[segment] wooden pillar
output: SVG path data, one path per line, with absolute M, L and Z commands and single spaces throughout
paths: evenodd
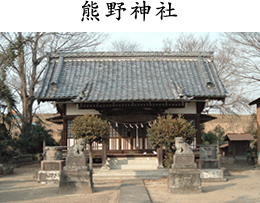
M 196 114 L 197 112 L 196 121 L 196 144 L 201 144 L 201 132 L 200 123 L 200 119 L 201 113 L 205 106 L 205 102 L 197 102 L 196 105 Z
M 258 157 L 258 165 L 260 165 L 260 103 L 257 103 L 257 139 L 258 147 L 257 145 Z
M 102 143 L 102 165 L 101 170 L 109 170 L 109 168 L 106 163 L 107 159 L 107 143 Z
M 67 146 L 67 126 L 66 111 L 66 104 L 63 104 L 62 107 L 59 112 L 61 113 L 63 120 L 63 126 L 62 137 L 61 142 L 62 146 Z
M 258 148 L 258 153 L 260 153 L 260 103 L 258 103 L 257 106 L 257 135 L 258 147 L 257 150 Z
M 158 165 L 158 169 L 163 168 L 164 168 L 163 165 L 163 151 L 162 147 L 161 147 L 157 149 L 157 153 Z
M 201 135 L 200 120 L 200 114 L 198 114 L 196 120 L 196 145 L 201 144 Z
M 251 105 L 249 106 L 256 104 L 257 106 L 257 145 L 258 143 L 257 148 L 257 152 L 258 156 L 257 161 L 259 166 L 260 164 L 260 96 L 259 98 L 255 100 L 248 104 Z
M 63 125 L 62 136 L 61 143 L 62 141 L 61 145 L 63 146 L 67 146 L 67 118 L 66 120 L 65 116 L 63 116 Z

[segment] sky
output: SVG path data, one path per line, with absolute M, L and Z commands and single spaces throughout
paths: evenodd
M 179 32 L 106 32 L 110 35 L 108 42 L 98 48 L 98 51 L 107 51 L 107 47 L 108 47 L 110 42 L 116 40 L 127 40 L 136 42 L 141 44 L 142 46 L 142 50 L 145 51 L 160 51 L 162 47 L 162 40 L 165 38 L 172 38 L 176 37 L 181 33 Z M 37 110 L 38 113 L 56 113 L 56 108 L 54 108 L 52 104 L 45 102 L 43 103 L 41 103 L 41 104 Z M 211 31 L 210 36 L 212 40 L 218 39 L 220 33 L 216 32 L 212 32 Z M 208 34 L 205 32 L 196 32 L 196 35 L 203 35 Z M 35 105 L 36 107 L 36 102 Z
M 172 38 L 178 36 L 179 32 L 197 32 L 198 35 L 205 34 L 204 32 L 211 32 L 211 39 L 217 39 L 220 32 L 227 31 L 259 31 L 260 27 L 256 26 L 260 18 L 259 5 L 259 0 L 226 0 L 195 0 L 173 0 L 162 1 L 160 0 L 145 0 L 147 1 L 137 0 L 123 0 L 117 2 L 123 2 L 126 10 L 121 16 L 121 21 L 116 20 L 115 15 L 106 18 L 107 11 L 107 3 L 113 1 L 95 0 L 93 2 L 98 4 L 99 21 L 95 20 L 82 20 L 84 13 L 83 5 L 85 5 L 86 0 L 68 1 L 70 0 L 45 0 L 45 2 L 32 0 L 13 0 L 11 1 L 2 1 L 0 8 L 0 22 L 1 24 L 0 31 L 20 31 L 24 32 L 39 31 L 48 31 L 99 32 L 108 32 L 111 36 L 110 41 L 121 39 L 126 39 L 140 43 L 144 51 L 159 51 L 162 46 L 162 39 L 167 37 Z M 131 14 L 137 1 L 140 5 L 145 2 L 152 7 L 149 15 L 145 16 L 147 20 L 143 21 L 143 17 L 139 12 L 137 20 Z M 171 3 L 172 12 L 178 17 L 165 17 L 162 21 L 156 13 L 159 11 L 155 9 L 161 6 L 161 2 L 164 2 L 165 6 Z M 41 113 L 46 112 L 56 112 L 55 109 L 45 103 L 37 111 Z M 106 44 L 98 51 L 106 50 Z
M 161 51 L 161 49 L 163 45 L 162 43 L 163 39 L 168 38 L 173 38 L 177 37 L 180 33 L 181 32 L 107 32 L 110 36 L 109 42 L 102 46 L 100 47 L 103 47 L 99 50 L 102 51 L 102 48 L 106 49 L 106 45 L 107 47 L 109 43 L 110 42 L 116 40 L 128 40 L 137 42 L 141 44 L 142 46 L 143 51 Z M 220 33 L 216 32 L 210 32 L 210 37 L 213 41 L 214 40 L 218 38 Z M 203 35 L 207 34 L 207 32 L 195 32 L 196 35 Z

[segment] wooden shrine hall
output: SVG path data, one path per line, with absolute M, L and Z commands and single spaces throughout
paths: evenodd
M 36 96 L 39 102 L 52 101 L 56 105 L 57 111 L 60 113 L 63 123 L 62 145 L 67 146 L 73 145 L 74 141 L 70 129 L 74 118 L 87 113 L 97 115 L 102 118 L 107 119 L 110 126 L 110 137 L 108 145 L 104 147 L 108 157 L 143 157 L 152 157 L 161 156 L 161 152 L 156 153 L 149 144 L 146 132 L 150 122 L 155 120 L 158 115 L 171 114 L 175 116 L 179 114 L 183 114 L 185 119 L 193 122 L 196 129 L 196 137 L 195 144 L 201 144 L 201 138 L 200 124 L 214 118 L 210 116 L 201 113 L 208 102 L 215 100 L 224 101 L 227 93 L 218 75 L 217 70 L 213 62 L 213 52 L 207 52 L 194 53 L 164 52 L 89 52 L 85 53 L 77 52 L 75 53 L 51 53 L 49 57 L 48 67 L 43 78 L 41 86 Z M 102 148 L 102 144 L 95 143 L 95 149 L 101 152 Z

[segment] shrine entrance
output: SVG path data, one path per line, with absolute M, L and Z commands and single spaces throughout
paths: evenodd
M 110 123 L 110 137 L 108 146 L 108 150 L 111 151 L 117 151 L 121 153 L 128 153 L 132 151 L 136 151 L 143 152 L 147 151 L 152 150 L 152 148 L 149 144 L 147 134 L 147 125 L 139 124 L 126 124 Z

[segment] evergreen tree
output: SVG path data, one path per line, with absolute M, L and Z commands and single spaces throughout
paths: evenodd
M 172 148 L 175 142 L 175 137 L 183 137 L 183 140 L 189 144 L 193 142 L 195 134 L 195 130 L 192 124 L 192 122 L 189 122 L 182 117 L 182 115 L 178 115 L 178 117 L 174 119 L 172 115 L 168 115 L 166 116 L 159 116 L 156 121 L 152 123 L 151 128 L 148 129 L 148 134 L 150 144 L 156 149 L 162 146 L 166 147 L 165 148 L 165 152 L 166 154 L 164 158 L 164 164 L 166 167 L 170 167 L 173 162 L 173 154 L 174 152 Z
M 93 152 L 92 146 L 93 142 L 107 142 L 109 138 L 109 129 L 106 121 L 104 121 L 96 116 L 87 114 L 83 115 L 85 116 L 80 116 L 76 117 L 73 121 L 73 124 L 70 131 L 73 135 L 75 139 L 84 138 L 89 146 L 89 160 L 90 170 L 94 169 L 93 168 L 93 159 L 92 150 Z

